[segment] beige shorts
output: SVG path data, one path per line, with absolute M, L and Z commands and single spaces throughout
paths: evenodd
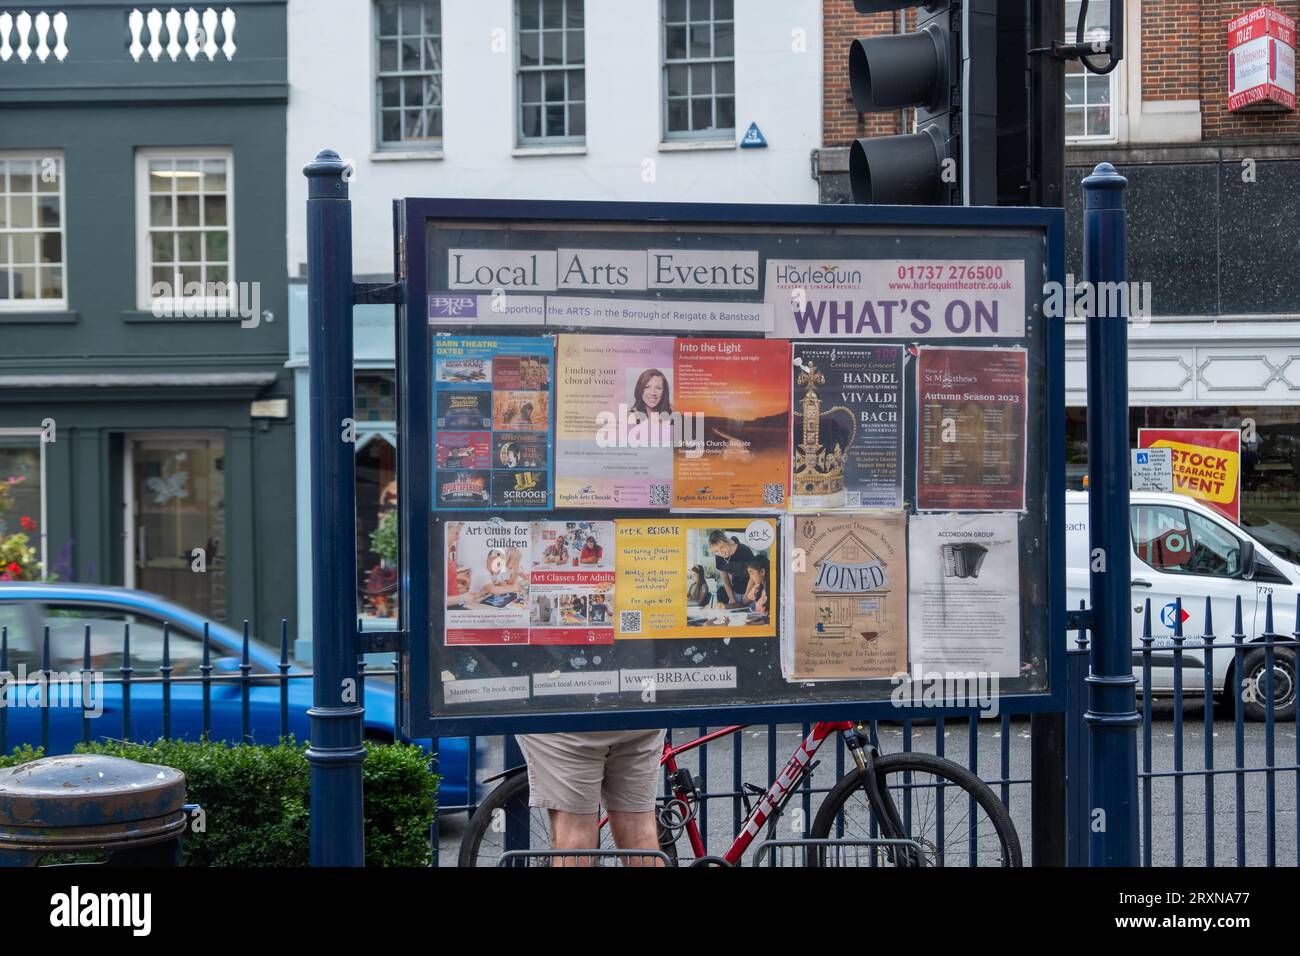
M 597 813 L 602 808 L 618 812 L 644 812 L 653 810 L 658 790 L 659 765 L 665 730 L 644 730 L 516 735 L 527 762 L 531 806 L 581 814 Z

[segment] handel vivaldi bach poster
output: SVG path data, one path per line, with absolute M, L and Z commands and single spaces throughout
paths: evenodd
M 791 510 L 814 511 L 853 509 L 898 509 L 903 503 L 903 347 L 898 345 L 835 345 L 816 343 L 795 343 L 793 349 L 793 378 Z
M 679 509 L 786 509 L 789 482 L 790 342 L 773 339 L 676 339 L 676 410 L 692 418 L 694 439 L 674 449 L 674 473 L 673 506 Z

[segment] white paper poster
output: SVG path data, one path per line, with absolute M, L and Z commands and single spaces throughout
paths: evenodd
M 981 514 L 926 514 L 913 516 L 909 523 L 909 630 L 912 673 L 976 672 L 1011 679 L 1019 676 L 1020 662 L 1019 548 L 1017 514 L 1004 512 Z

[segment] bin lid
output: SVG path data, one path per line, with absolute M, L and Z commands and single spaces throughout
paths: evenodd
M 0 826 L 25 827 L 73 827 L 109 825 L 162 817 L 182 809 L 185 798 L 186 783 L 184 774 L 172 768 L 97 754 L 74 754 L 41 758 L 12 768 L 0 769 Z

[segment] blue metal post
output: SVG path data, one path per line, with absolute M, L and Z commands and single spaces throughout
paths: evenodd
M 1089 474 L 1090 582 L 1093 628 L 1091 646 L 1087 721 L 1090 741 L 1089 815 L 1090 819 L 1089 863 L 1093 866 L 1137 866 L 1139 853 L 1136 748 L 1137 714 L 1132 659 L 1132 631 L 1130 603 L 1129 456 L 1127 366 L 1127 315 L 1106 315 L 1105 303 L 1119 301 L 1123 310 L 1123 297 L 1096 294 L 1108 284 L 1126 281 L 1126 225 L 1122 193 L 1128 182 L 1108 163 L 1101 163 L 1084 181 L 1084 272 L 1098 306 L 1086 319 Z
M 310 856 L 313 866 L 363 866 L 364 859 L 362 764 L 365 758 L 355 636 L 355 581 L 354 446 L 347 438 L 353 414 L 352 375 L 353 358 L 351 210 L 344 163 L 333 150 L 323 150 L 303 170 L 309 181 L 307 206 L 309 362 L 310 399 L 314 697 L 310 715 L 311 813 Z

